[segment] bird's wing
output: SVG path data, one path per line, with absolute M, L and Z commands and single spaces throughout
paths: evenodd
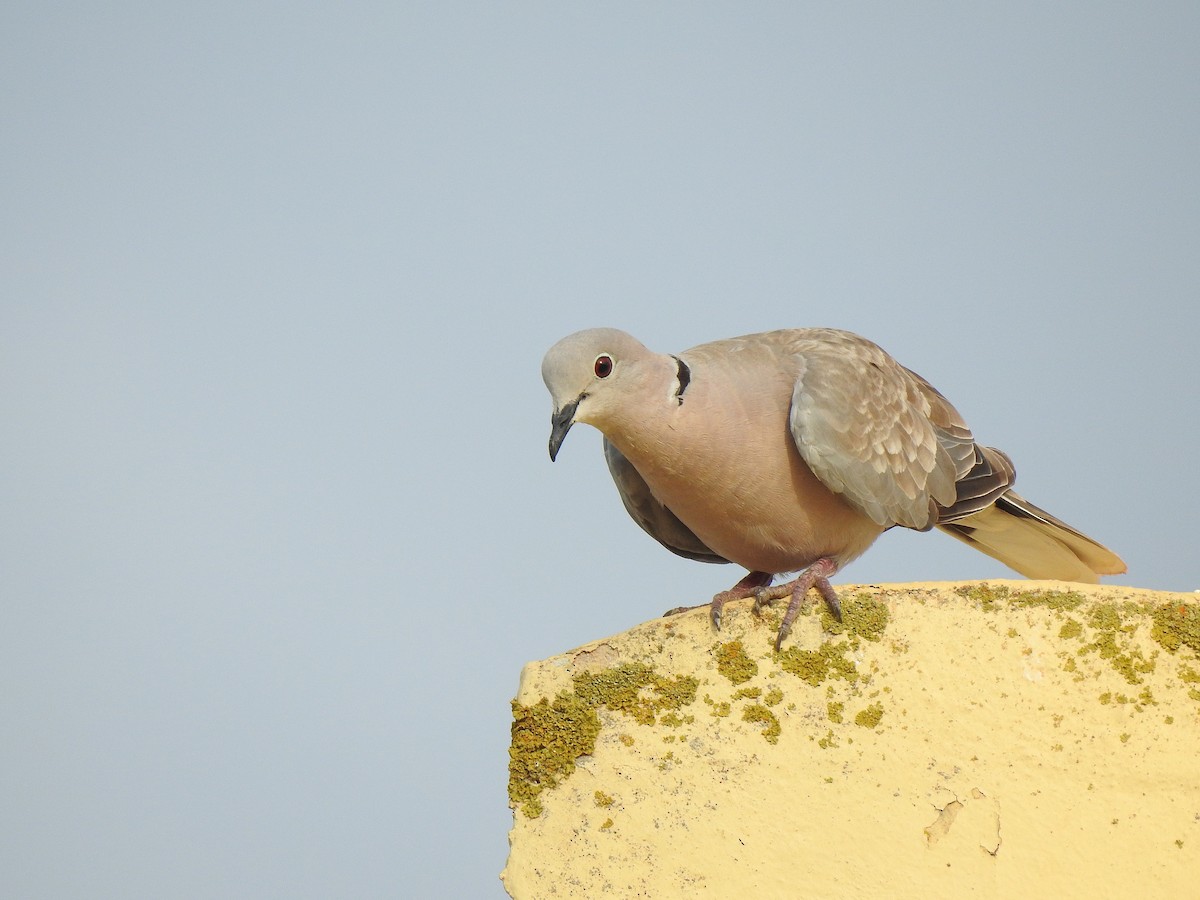
M 783 355 L 792 359 L 796 372 L 789 413 L 790 432 L 803 459 L 821 481 L 882 527 L 897 525 L 922 530 L 930 529 L 961 501 L 968 507 L 991 494 L 992 477 L 984 471 L 994 460 L 977 449 L 972 434 L 954 407 L 926 381 L 899 364 L 877 345 L 856 335 L 830 329 L 808 329 L 777 333 L 786 344 Z

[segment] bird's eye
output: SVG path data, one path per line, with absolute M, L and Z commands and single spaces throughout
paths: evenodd
M 594 365 L 594 371 L 596 376 L 601 379 L 606 378 L 610 375 L 613 369 L 613 362 L 610 356 L 606 355 L 601 355 L 596 358 Z

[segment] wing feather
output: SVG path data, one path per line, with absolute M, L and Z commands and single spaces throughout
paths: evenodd
M 950 402 L 920 376 L 903 367 L 873 342 L 847 332 L 828 329 L 808 329 L 795 333 L 791 348 L 798 362 L 789 418 L 790 430 L 802 457 L 819 479 L 882 527 L 899 525 L 920 530 L 930 529 L 967 497 L 987 497 L 983 468 L 1008 459 L 994 450 L 995 457 L 977 448 L 972 433 Z

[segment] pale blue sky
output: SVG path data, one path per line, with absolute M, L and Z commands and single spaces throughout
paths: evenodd
M 1200 5 L 1184 3 L 807 4 L 212 3 L 189 6 L 22 3 L 0 9 L 0 414 L 4 423 L 0 493 L 0 798 L 0 895 L 8 897 L 498 897 L 510 818 L 505 795 L 509 705 L 522 665 L 710 596 L 741 573 L 673 558 L 627 519 L 605 470 L 594 431 L 575 428 L 555 465 L 546 457 L 550 404 L 538 374 L 542 354 L 560 336 L 586 326 L 620 326 L 662 352 L 761 329 L 827 324 L 866 333 L 949 395 L 982 439 L 1013 455 L 1021 493 L 1122 553 L 1131 573 L 1117 582 L 1179 591 L 1200 588 L 1193 456 L 1200 441 L 1195 345 L 1200 264 Z M 865 582 L 1007 577 L 1007 570 L 941 534 L 890 533 L 838 580 Z

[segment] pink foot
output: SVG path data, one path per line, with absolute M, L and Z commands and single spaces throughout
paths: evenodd
M 762 591 L 770 585 L 773 578 L 773 574 L 756 571 L 751 571 L 731 588 L 715 595 L 710 603 L 710 617 L 715 629 L 720 630 L 722 609 L 727 602 L 753 596 L 757 597 Z
M 780 626 L 775 645 L 777 653 L 788 635 L 810 588 L 816 587 L 824 600 L 831 615 L 840 623 L 842 616 L 840 602 L 828 578 L 837 572 L 837 563 L 827 557 L 822 557 L 813 563 L 792 582 L 768 588 L 763 588 L 754 593 L 755 597 L 754 611 L 758 611 L 777 600 L 790 595 L 791 599 Z

